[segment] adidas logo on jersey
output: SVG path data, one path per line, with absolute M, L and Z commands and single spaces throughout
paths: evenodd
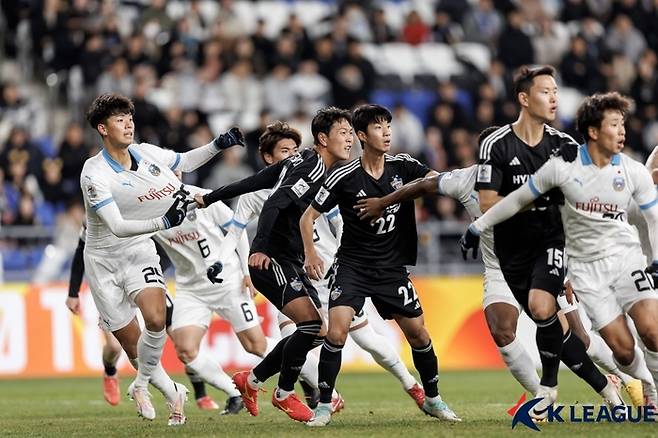
M 549 273 L 551 274 L 559 277 L 560 275 L 560 273 L 558 269 L 557 268 L 553 268 Z
M 367 195 L 363 189 L 361 189 L 357 194 L 356 196 L 359 197 L 367 197 Z
M 509 165 L 512 166 L 517 166 L 521 165 L 521 163 L 519 159 L 515 156 L 510 162 Z

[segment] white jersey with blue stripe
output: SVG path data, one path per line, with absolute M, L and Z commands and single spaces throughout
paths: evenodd
M 535 196 L 559 186 L 565 197 L 565 204 L 561 210 L 566 239 L 566 248 L 570 258 L 582 261 L 593 261 L 623 252 L 630 248 L 636 248 L 641 252 L 641 245 L 637 229 L 628 223 L 628 214 L 633 202 L 637 203 L 640 211 L 656 207 L 658 203 L 657 193 L 650 174 L 643 165 L 624 154 L 614 155 L 610 163 L 601 169 L 593 163 L 586 146 L 580 146 L 576 160 L 567 163 L 560 157 L 553 157 L 529 179 L 528 186 Z
M 98 210 L 112 202 L 116 203 L 123 219 L 130 220 L 144 220 L 163 216 L 173 203 L 173 194 L 177 191 L 181 184 L 173 172 L 180 162 L 180 154 L 146 143 L 129 145 L 128 151 L 138 165 L 136 170 L 126 170 L 110 156 L 105 149 L 85 162 L 80 178 L 86 213 L 87 229 L 86 250 L 102 254 L 117 255 L 121 250 L 150 237 L 150 234 L 122 238 L 116 237 L 97 214 Z
M 448 196 L 459 201 L 467 211 L 472 221 L 475 220 L 482 215 L 479 203 L 479 198 L 478 193 L 475 189 L 475 186 L 478 169 L 477 164 L 469 167 L 441 173 L 438 178 L 438 192 L 439 194 Z M 494 252 L 494 244 L 493 229 L 489 229 L 480 234 L 480 247 L 482 254 L 482 258 L 486 269 L 500 269 L 499 262 Z
M 197 292 L 217 292 L 217 286 L 212 284 L 206 276 L 206 269 L 215 261 L 215 257 L 225 238 L 225 231 L 231 223 L 234 214 L 232 210 L 222 202 L 215 202 L 207 208 L 194 210 L 188 214 L 182 224 L 176 227 L 155 233 L 153 237 L 164 249 L 175 267 L 176 291 Z M 240 260 L 236 251 L 232 251 L 228 256 L 223 259 L 223 272 L 227 274 L 241 272 Z M 192 194 L 199 193 L 206 194 L 208 191 L 191 186 L 185 186 Z

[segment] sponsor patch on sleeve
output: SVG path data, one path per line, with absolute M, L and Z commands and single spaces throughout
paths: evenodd
M 292 191 L 300 198 L 308 191 L 310 187 L 309 186 L 303 179 L 304 178 L 300 178 L 291 188 Z
M 482 183 L 491 183 L 492 171 L 491 165 L 487 164 L 478 165 L 477 182 Z
M 329 195 L 329 192 L 323 187 L 321 187 L 321 188 L 316 195 L 315 200 L 317 204 L 321 205 L 325 202 Z

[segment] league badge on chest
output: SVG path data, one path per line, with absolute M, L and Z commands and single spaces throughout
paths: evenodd
M 397 190 L 403 186 L 403 182 L 402 178 L 397 175 L 395 175 L 391 180 L 391 186 L 396 190 Z
M 149 171 L 152 175 L 157 177 L 160 173 L 161 172 L 159 167 L 155 164 L 150 164 L 148 168 Z
M 621 176 L 617 176 L 613 178 L 613 187 L 615 191 L 622 191 L 625 187 L 625 181 L 623 177 Z

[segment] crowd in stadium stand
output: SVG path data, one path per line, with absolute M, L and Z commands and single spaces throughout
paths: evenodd
M 641 159 L 658 140 L 658 70 L 658 0 L 448 0 L 407 2 L 353 1 L 270 2 L 133 0 L 1 1 L 5 27 L 3 46 L 6 61 L 0 74 L 0 169 L 4 183 L 0 189 L 2 225 L 54 224 L 57 214 L 80 202 L 78 176 L 86 157 L 97 152 L 100 143 L 84 120 L 84 107 L 99 93 L 114 91 L 133 97 L 137 139 L 181 151 L 207 143 L 218 132 L 236 124 L 244 130 L 249 147 L 243 151 L 232 149 L 187 181 L 210 188 L 231 182 L 262 167 L 255 148 L 261 130 L 272 120 L 284 118 L 303 133 L 305 145 L 311 145 L 310 118 L 317 109 L 330 104 L 348 109 L 366 100 L 386 104 L 394 111 L 394 153 L 406 151 L 439 171 L 476 163 L 476 134 L 485 127 L 514 121 L 518 112 L 509 86 L 515 69 L 524 64 L 554 64 L 570 108 L 556 125 L 574 134 L 572 114 L 582 95 L 605 90 L 618 90 L 633 97 L 637 107 L 627 122 L 626 151 Z M 463 43 L 483 50 L 480 59 L 457 57 L 460 69 L 447 77 L 410 70 L 411 78 L 399 74 L 399 68 L 411 67 L 376 57 L 385 55 L 385 47 L 399 48 L 404 43 L 401 53 L 407 55 L 431 42 L 436 47 L 456 48 Z M 426 201 L 420 211 L 422 218 L 457 219 L 466 217 L 453 200 Z M 280 25 L 273 27 L 274 11 L 286 13 Z M 305 13 L 313 8 L 317 16 L 311 21 Z M 481 68 L 476 60 L 490 60 Z

